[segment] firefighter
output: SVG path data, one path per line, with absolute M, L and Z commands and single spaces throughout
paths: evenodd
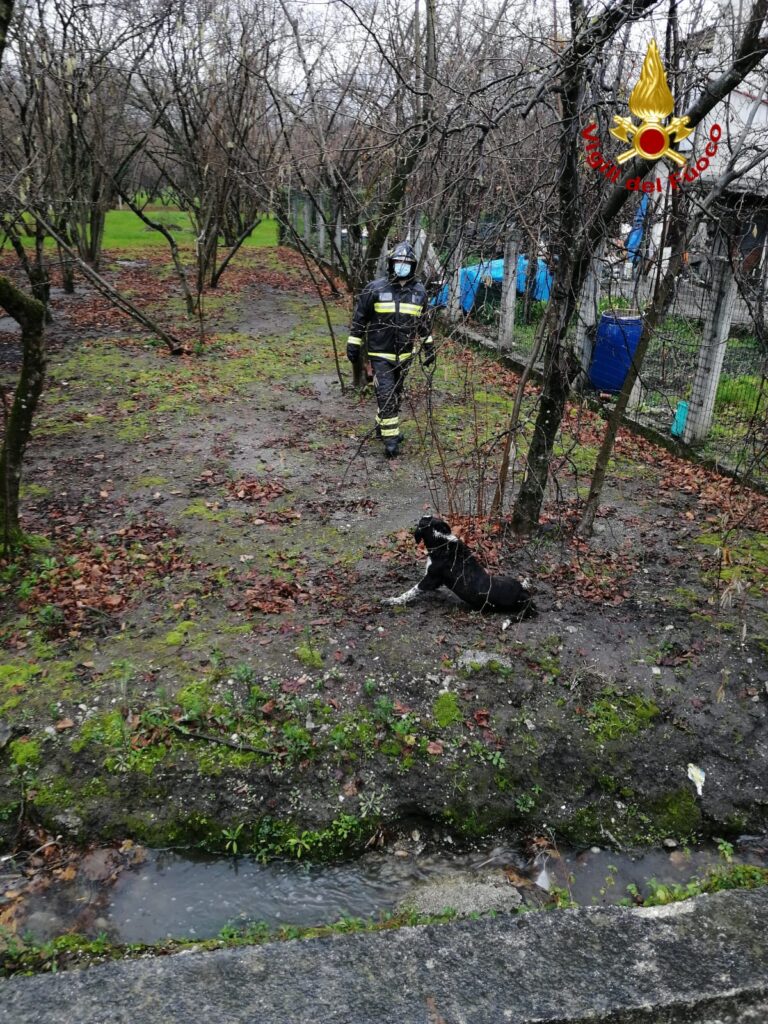
M 408 242 L 399 242 L 390 250 L 387 260 L 387 276 L 370 281 L 360 294 L 352 321 L 347 347 L 347 358 L 356 365 L 362 357 L 364 340 L 367 332 L 367 353 L 371 363 L 377 402 L 376 432 L 383 442 L 387 458 L 397 457 L 402 439 L 399 423 L 399 413 L 406 374 L 414 355 L 414 342 L 422 337 L 423 364 L 429 368 L 434 364 L 436 357 L 433 340 L 429 328 L 428 304 L 425 286 L 415 276 L 417 262 L 414 250 Z

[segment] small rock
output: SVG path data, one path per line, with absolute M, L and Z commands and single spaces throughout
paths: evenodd
M 82 818 L 74 812 L 68 811 L 64 811 L 52 817 L 53 822 L 60 827 L 66 832 L 77 832 L 82 828 L 83 822 Z
M 439 914 L 447 908 L 455 909 L 459 917 L 480 913 L 512 911 L 520 907 L 523 901 L 520 893 L 516 887 L 510 884 L 503 871 L 495 870 L 480 875 L 468 874 L 427 882 L 413 889 L 398 906 L 402 909 L 412 909 L 424 914 Z
M 24 930 L 39 942 L 45 942 L 58 935 L 66 933 L 67 929 L 65 922 L 54 913 L 49 911 L 39 910 L 30 914 L 25 921 Z
M 678 844 L 676 840 L 672 838 L 665 838 L 662 844 L 665 849 L 673 850 L 677 848 Z
M 485 651 L 468 649 L 462 652 L 456 663 L 458 668 L 467 668 L 486 667 L 489 663 L 494 663 L 505 668 L 512 668 L 511 661 L 507 658 L 498 654 Z

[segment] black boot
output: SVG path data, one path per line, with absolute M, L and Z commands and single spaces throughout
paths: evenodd
M 385 455 L 387 459 L 394 459 L 399 455 L 400 439 L 392 439 L 385 442 Z

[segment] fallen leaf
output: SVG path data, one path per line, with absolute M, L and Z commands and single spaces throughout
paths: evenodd
M 70 718 L 66 717 L 59 720 L 55 725 L 55 729 L 60 732 L 67 730 L 74 727 L 74 721 Z
M 427 746 L 427 752 L 432 755 L 441 755 L 444 749 L 443 744 L 439 741 L 430 741 Z

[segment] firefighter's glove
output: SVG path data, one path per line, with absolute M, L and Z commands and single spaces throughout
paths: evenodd
M 422 360 L 424 367 L 429 368 L 434 368 L 436 361 L 436 353 L 434 345 L 424 346 Z
M 357 365 L 359 363 L 361 355 L 361 348 L 360 344 L 348 343 L 346 350 L 347 358 L 353 365 Z

